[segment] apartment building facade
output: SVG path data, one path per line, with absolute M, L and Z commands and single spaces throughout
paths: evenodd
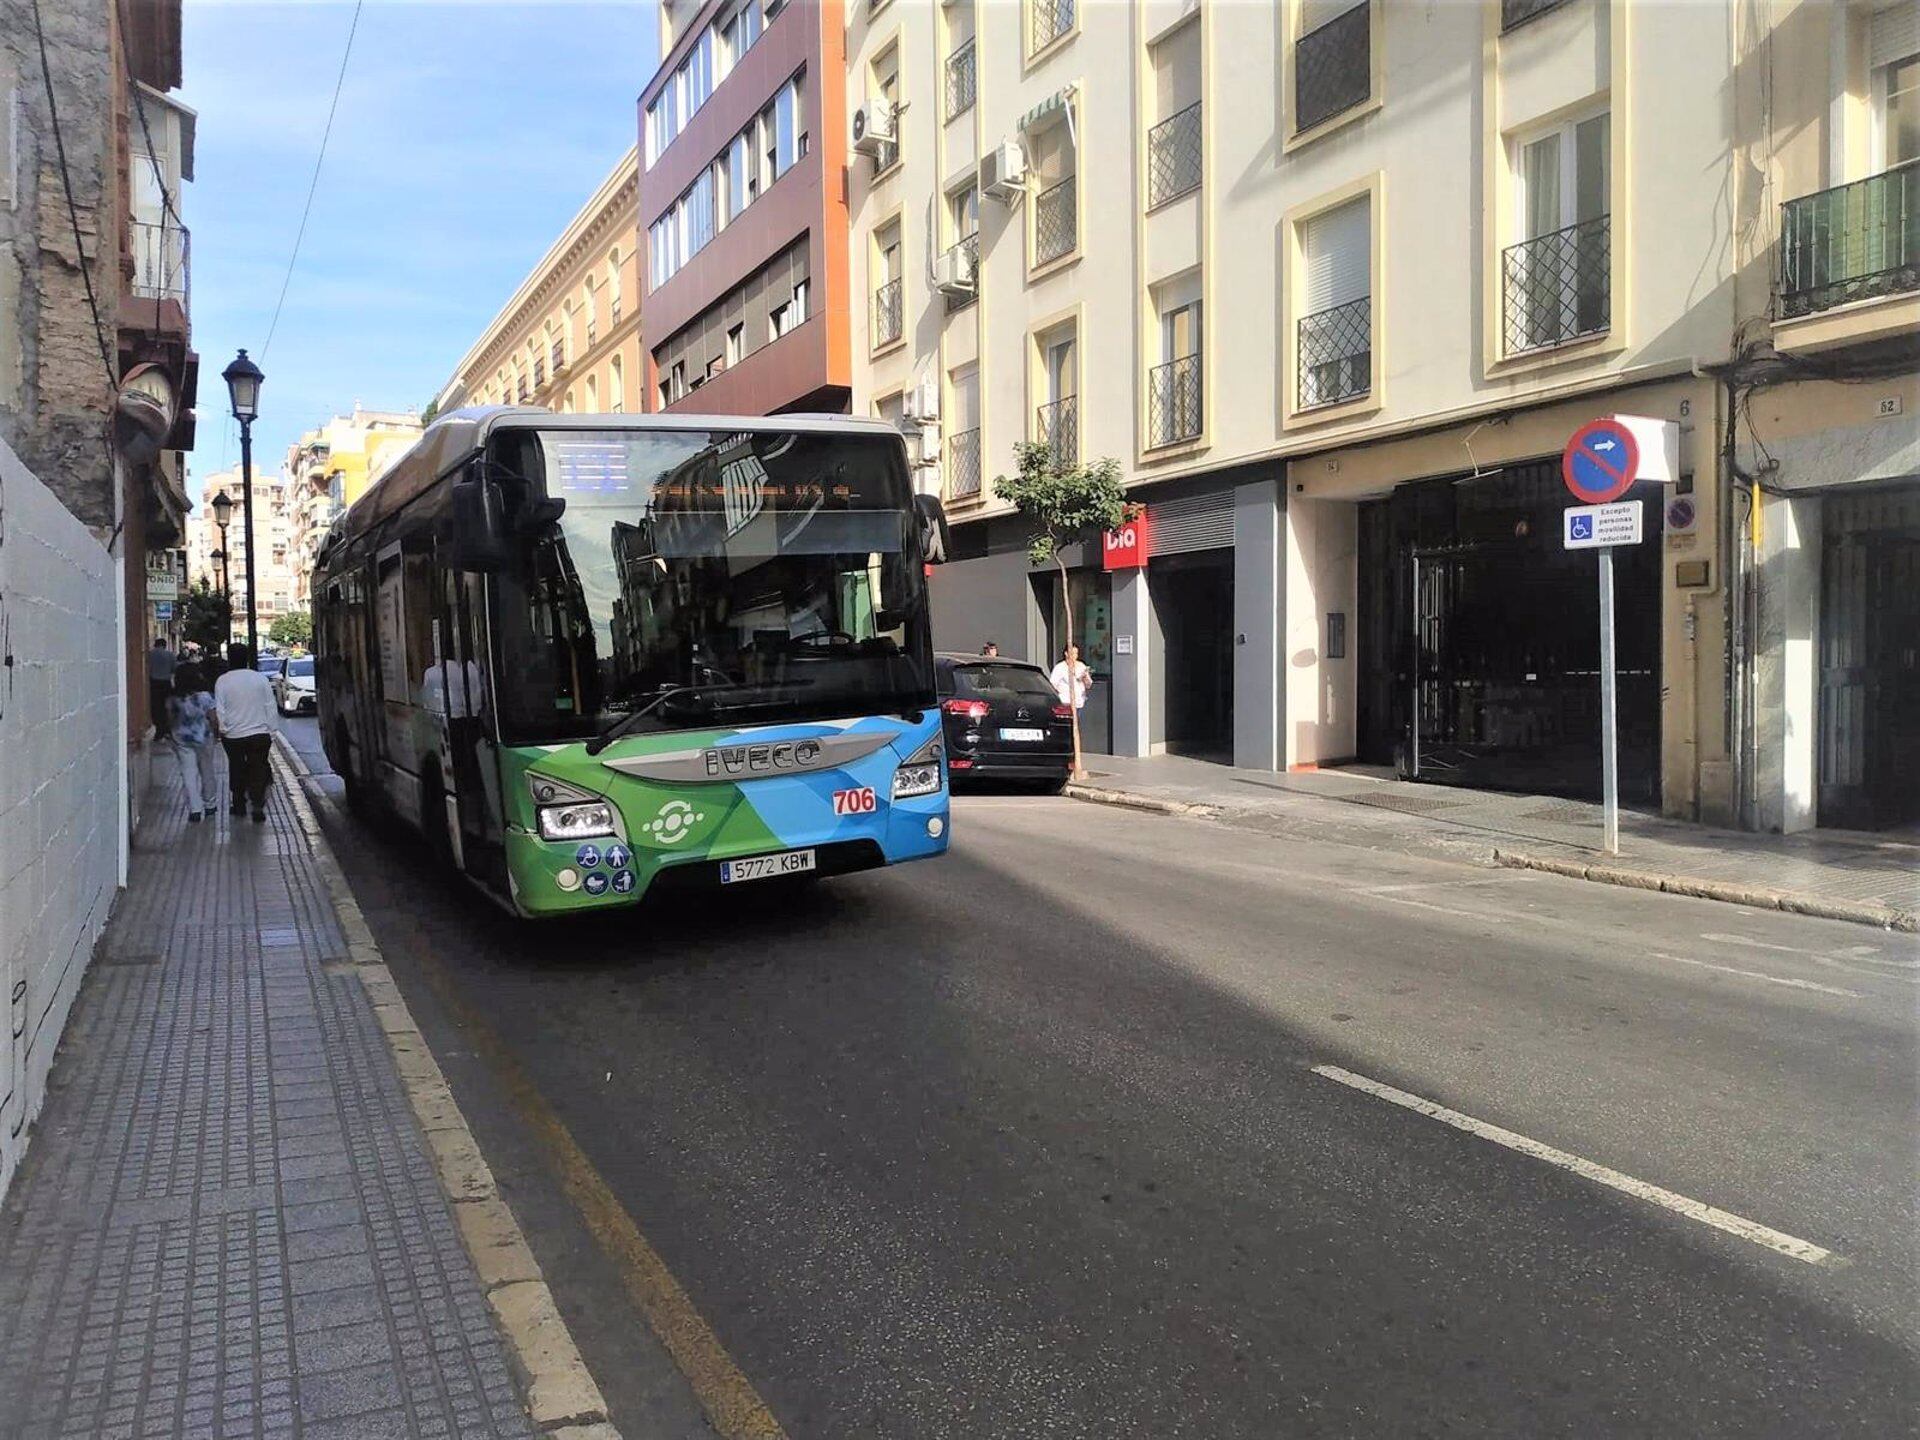
M 935 576 L 937 642 L 1041 657 L 1056 648 L 1067 604 L 1097 678 L 1088 731 L 1119 754 L 1185 751 L 1265 770 L 1371 761 L 1424 779 L 1584 795 L 1598 789 L 1597 592 L 1591 559 L 1561 550 L 1559 451 L 1585 422 L 1619 412 L 1672 422 L 1679 434 L 1679 481 L 1635 489 L 1650 521 L 1647 543 L 1619 555 L 1622 793 L 1674 815 L 1752 823 L 1753 741 L 1737 709 L 1743 664 L 1730 581 L 1741 560 L 1733 478 L 1722 467 L 1743 262 L 1727 225 L 1736 177 L 1734 93 L 1738 36 L 1733 6 L 1540 0 L 1428 7 L 1308 0 L 1259 7 L 1160 0 L 1124 8 L 1053 0 L 921 7 L 885 0 L 849 16 L 849 107 L 866 113 L 851 168 L 853 293 L 868 312 L 855 344 L 855 409 L 894 419 L 949 504 L 960 559 Z M 1113 557 L 1079 546 L 1067 587 L 1026 561 L 1024 530 L 992 493 L 1020 441 L 1044 441 L 1072 460 L 1116 459 L 1144 513 L 1145 546 Z M 1779 259 L 1769 238 L 1748 259 L 1764 317 Z M 1831 95 L 1829 68 L 1775 49 L 1809 94 Z
M 368 411 L 357 404 L 350 415 L 339 416 L 304 434 L 288 451 L 286 463 L 291 609 L 305 611 L 311 610 L 311 576 L 320 545 L 331 525 L 423 432 L 420 418 L 411 411 Z
M 202 483 L 203 502 L 188 518 L 189 585 L 198 585 L 203 578 L 216 590 L 224 587 L 232 600 L 234 640 L 245 640 L 248 585 L 246 504 L 241 471 L 237 468 L 208 475 Z M 305 607 L 297 603 L 293 544 L 295 501 L 294 489 L 286 476 L 256 472 L 252 480 L 254 555 L 253 581 L 257 599 L 256 614 L 262 638 L 275 620 Z M 233 502 L 224 538 L 215 522 L 213 499 L 223 493 Z
M 635 220 L 637 195 L 637 151 L 628 149 L 466 353 L 436 401 L 439 411 L 471 405 L 539 405 L 557 412 L 610 413 L 640 410 L 642 355 Z
M 643 407 L 754 415 L 789 410 L 841 412 L 847 408 L 850 382 L 846 191 L 845 20 L 839 0 L 668 0 L 660 6 L 662 65 L 640 96 L 640 201 L 647 352 Z

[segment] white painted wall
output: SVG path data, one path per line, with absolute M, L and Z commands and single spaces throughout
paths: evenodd
M 1290 495 L 1284 513 L 1286 568 L 1285 632 L 1281 657 L 1286 693 L 1286 766 L 1303 766 L 1351 759 L 1357 750 L 1357 677 L 1355 656 L 1357 595 L 1357 505 L 1351 502 L 1306 500 Z M 1327 616 L 1333 612 L 1347 616 L 1345 657 L 1335 660 L 1326 656 Z
M 48 1072 L 78 985 L 117 896 L 120 668 L 115 617 L 114 562 L 99 541 L 0 442 L 0 976 L 7 1024 L 0 1026 L 0 1194 L 6 1190 L 26 1145 L 29 1127 L 44 1099 Z

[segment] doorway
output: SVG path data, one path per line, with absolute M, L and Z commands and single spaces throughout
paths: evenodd
M 1882 829 L 1920 821 L 1920 483 L 1910 482 L 1827 498 L 1823 515 L 1817 820 L 1824 827 Z
M 1149 569 L 1149 587 L 1164 654 L 1164 743 L 1166 752 L 1231 763 L 1233 727 L 1233 654 L 1234 574 L 1232 549 L 1218 549 L 1154 558 Z

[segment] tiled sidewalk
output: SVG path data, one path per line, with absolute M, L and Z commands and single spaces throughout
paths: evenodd
M 1601 807 L 1586 802 L 1416 784 L 1357 769 L 1294 774 L 1248 771 L 1181 757 L 1132 758 L 1088 756 L 1092 779 L 1081 793 L 1205 808 L 1231 823 L 1367 846 L 1421 850 L 1479 860 L 1521 864 L 1631 883 L 1655 879 L 1667 889 L 1911 928 L 1920 914 L 1920 837 L 1908 832 L 1885 836 L 1828 832 L 1781 837 L 1716 829 L 1624 810 L 1621 815 L 1619 857 L 1601 852 Z
M 347 949 L 303 831 L 277 789 L 264 826 L 225 817 L 188 827 L 175 766 L 163 758 L 135 848 L 131 878 L 83 991 L 54 1070 L 53 1089 L 20 1176 L 0 1215 L 0 1437 L 117 1436 L 491 1437 L 532 1435 L 503 1347 L 365 989 L 343 962 Z

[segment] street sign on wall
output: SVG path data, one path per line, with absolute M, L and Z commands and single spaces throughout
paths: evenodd
M 1641 543 L 1643 538 L 1643 506 L 1639 500 L 1600 505 L 1571 507 L 1563 511 L 1563 548 L 1571 550 Z
M 1116 529 L 1103 532 L 1103 568 L 1108 571 L 1143 567 L 1148 563 L 1150 543 L 1150 530 L 1147 516 L 1144 512 Z
M 1637 440 L 1629 428 L 1611 417 L 1588 423 L 1575 432 L 1563 451 L 1562 474 L 1569 492 L 1587 505 L 1596 506 L 1615 500 L 1632 486 L 1638 474 L 1640 456 Z

